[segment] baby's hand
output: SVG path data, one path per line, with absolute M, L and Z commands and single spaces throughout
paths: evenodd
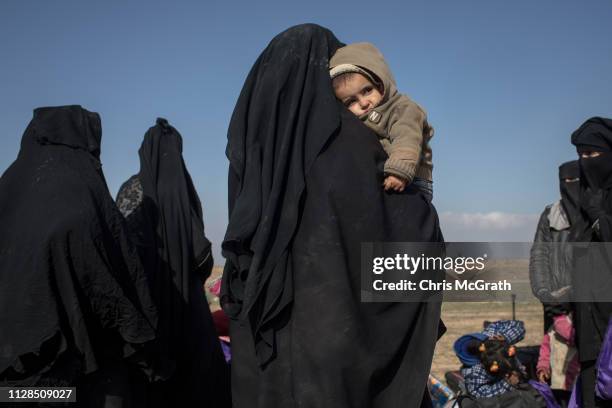
M 385 179 L 383 184 L 385 191 L 393 190 L 398 192 L 402 192 L 405 188 L 407 183 L 406 180 L 404 180 L 396 176 L 392 175 L 388 175 Z

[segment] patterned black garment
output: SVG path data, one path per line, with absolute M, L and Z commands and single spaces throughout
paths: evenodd
M 213 264 L 210 241 L 205 237 L 201 204 L 182 157 L 182 137 L 165 119 L 158 119 L 156 125 L 147 132 L 139 152 L 141 171 L 124 183 L 117 197 L 117 204 L 126 218 L 131 235 L 140 253 L 151 288 L 153 299 L 159 311 L 159 322 L 157 334 L 160 354 L 167 363 L 176 365 L 176 373 L 168 381 L 152 385 L 149 390 L 150 401 L 147 407 L 165 407 L 169 406 L 222 408 L 230 406 L 229 371 L 223 356 L 203 289 L 204 282 L 211 272 Z
M 143 202 L 144 195 L 141 183 L 136 174 L 127 180 L 120 188 L 116 201 L 117 206 L 124 217 L 128 218 L 132 212 Z

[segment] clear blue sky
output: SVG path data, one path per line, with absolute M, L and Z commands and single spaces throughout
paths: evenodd
M 226 201 L 227 162 L 224 153 L 228 121 L 248 70 L 272 37 L 289 26 L 309 21 L 329 27 L 342 42 L 371 41 L 383 51 L 395 74 L 399 88 L 425 107 L 437 132 L 433 142 L 435 194 L 434 202 L 440 212 L 537 214 L 558 196 L 557 165 L 576 156 L 568 135 L 587 118 L 594 115 L 612 116 L 612 2 L 608 0 L 582 1 L 543 0 L 421 1 L 226 1 L 123 1 L 1 0 L 0 11 L 0 173 L 15 159 L 22 133 L 30 119 L 33 107 L 76 103 L 101 114 L 103 127 L 102 161 L 112 195 L 126 178 L 139 170 L 137 151 L 144 133 L 159 115 L 167 118 L 184 136 L 185 159 L 203 201 L 207 234 L 216 245 L 222 238 L 227 218 Z

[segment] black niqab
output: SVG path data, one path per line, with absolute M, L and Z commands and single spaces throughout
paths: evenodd
M 300 25 L 278 35 L 260 56 L 246 81 L 231 122 L 227 152 L 230 159 L 229 194 L 230 220 L 223 248 L 227 261 L 223 281 L 224 309 L 231 314 L 233 401 L 235 407 L 296 407 L 331 406 L 339 408 L 417 407 L 421 404 L 440 325 L 440 303 L 361 303 L 361 242 L 440 242 L 442 237 L 434 207 L 411 185 L 403 194 L 386 194 L 382 188 L 385 154 L 375 134 L 335 100 L 328 72 L 328 59 L 340 44 L 327 29 L 314 25 Z
M 183 144 L 181 135 L 167 120 L 158 118 L 155 125 L 147 131 L 139 151 L 140 163 L 140 172 L 121 187 L 117 199 L 120 208 L 125 208 L 124 201 L 129 201 L 135 188 L 141 189 L 137 202 L 129 203 L 132 207 L 129 212 L 124 212 L 131 232 L 139 250 L 151 288 L 152 297 L 160 313 L 157 336 L 161 355 L 176 363 L 176 373 L 167 384 L 152 384 L 152 406 L 166 406 L 170 405 L 224 407 L 230 405 L 229 374 L 220 347 L 202 285 L 211 272 L 213 264 L 210 243 L 204 233 L 201 203 L 182 156 Z
M 584 187 L 593 190 L 609 189 L 612 185 L 612 152 L 610 151 L 600 152 L 600 155 L 596 157 L 581 157 L 579 161 L 581 170 Z
M 579 162 L 580 167 L 581 201 L 587 200 L 589 196 L 601 190 L 602 198 L 601 208 L 607 214 L 612 217 L 612 120 L 599 117 L 594 117 L 589 119 L 584 123 L 572 134 L 571 141 L 576 147 L 578 153 L 590 151 L 597 151 L 601 154 L 597 157 L 580 157 Z M 599 228 L 601 241 L 612 241 L 612 223 L 609 216 L 599 218 Z M 582 211 L 582 219 L 573 232 L 577 240 L 583 240 L 584 231 L 588 230 L 593 221 Z
M 0 350 L 0 381 L 23 385 L 72 385 L 84 375 L 98 370 L 114 361 L 133 356 L 143 343 L 153 339 L 157 318 L 140 261 L 134 248 L 129 242 L 123 219 L 109 194 L 98 160 L 100 149 L 101 129 L 99 115 L 77 106 L 65 106 L 35 109 L 33 118 L 24 134 L 18 158 L 6 171 L 0 180 Z
M 272 40 L 251 69 L 234 110 L 229 128 L 226 154 L 230 161 L 229 178 L 229 222 L 222 248 L 227 261 L 224 276 L 222 300 L 224 310 L 230 316 L 245 319 L 251 327 L 259 358 L 262 365 L 272 357 L 274 346 L 274 331 L 271 324 L 292 301 L 291 262 L 289 247 L 298 225 L 300 201 L 304 192 L 305 178 L 314 160 L 339 125 L 339 110 L 331 86 L 327 61 L 341 44 L 330 31 L 314 25 L 301 25 L 280 34 Z
M 570 225 L 574 224 L 580 215 L 580 205 L 579 201 L 580 197 L 580 185 L 579 181 L 580 175 L 580 170 L 578 160 L 573 160 L 562 164 L 559 168 L 559 175 L 561 199 L 561 203 L 568 217 Z M 566 179 L 570 179 L 572 181 L 566 181 Z
M 571 142 L 575 145 L 579 155 L 584 152 L 600 152 L 601 156 L 589 158 L 579 158 L 582 177 L 582 184 L 587 188 L 598 190 L 604 188 L 609 188 L 612 184 L 612 120 L 599 117 L 593 117 L 584 122 L 571 136 Z

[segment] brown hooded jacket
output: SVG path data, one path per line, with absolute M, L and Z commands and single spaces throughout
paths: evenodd
M 368 113 L 360 117 L 366 125 L 377 133 L 383 146 L 389 157 L 385 164 L 385 173 L 398 176 L 411 182 L 416 177 L 432 181 L 432 152 L 428 142 L 433 135 L 433 128 L 428 124 L 425 111 L 407 96 L 402 94 L 397 91 L 395 80 L 381 52 L 370 43 L 354 43 L 338 49 L 330 61 L 330 70 L 342 64 L 352 64 L 373 74 L 376 79 L 380 80 L 383 88 L 383 98 L 380 104 Z

